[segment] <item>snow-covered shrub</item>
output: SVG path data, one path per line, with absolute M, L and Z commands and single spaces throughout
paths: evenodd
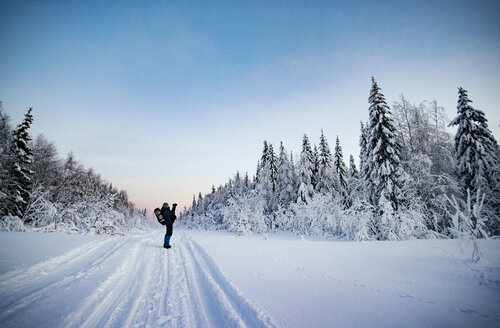
M 339 223 L 342 216 L 342 207 L 340 198 L 333 198 L 330 193 L 324 194 L 318 193 L 309 199 L 308 203 L 300 202 L 291 204 L 288 209 L 278 213 L 277 220 L 284 229 L 292 231 L 299 234 L 330 237 L 339 235 L 340 231 L 340 227 Z
M 3 216 L 0 220 L 0 230 L 3 231 L 7 231 L 22 232 L 27 231 L 27 229 L 24 224 L 22 220 L 19 217 L 15 216 Z
M 31 226 L 36 229 L 37 228 L 44 227 L 50 225 L 55 222 L 58 215 L 58 211 L 57 206 L 53 203 L 49 201 L 49 192 L 44 190 L 41 186 L 36 186 L 30 194 L 30 198 L 25 214 L 23 218 L 25 222 L 30 222 Z
M 267 230 L 265 211 L 265 200 L 259 196 L 257 192 L 253 191 L 243 196 L 236 196 L 229 199 L 229 204 L 220 210 L 224 213 L 224 224 L 227 228 L 227 230 L 235 232 L 240 235 L 248 235 L 252 232 L 261 233 Z
M 366 241 L 376 239 L 376 231 L 374 211 L 373 206 L 364 200 L 358 198 L 353 202 L 352 206 L 344 210 L 340 220 L 341 230 L 341 237 L 351 240 L 360 241 Z
M 451 213 L 452 226 L 450 229 L 451 234 L 453 237 L 472 242 L 473 246 L 472 260 L 476 262 L 480 261 L 482 257 L 482 253 L 477 239 L 489 238 L 487 231 L 485 219 L 482 213 L 482 209 L 484 202 L 485 194 L 481 194 L 480 190 L 477 191 L 475 199 L 471 195 L 469 190 L 467 190 L 467 202 L 457 201 L 453 195 L 450 201 L 454 208 L 454 213 Z
M 383 200 L 380 207 L 384 209 L 379 217 L 378 226 L 378 230 L 380 233 L 377 239 L 382 240 L 405 240 L 421 238 L 427 236 L 427 229 L 425 225 L 425 218 L 422 212 L 416 209 L 404 208 L 404 207 L 394 211 L 389 201 Z

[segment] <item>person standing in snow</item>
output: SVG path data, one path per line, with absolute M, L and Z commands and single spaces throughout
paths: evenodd
M 164 241 L 164 248 L 171 248 L 170 241 L 173 231 L 173 224 L 176 218 L 175 211 L 177 204 L 174 203 L 172 208 L 171 210 L 168 203 L 164 203 L 161 209 L 161 213 L 163 217 L 165 220 L 166 229 L 166 233 Z

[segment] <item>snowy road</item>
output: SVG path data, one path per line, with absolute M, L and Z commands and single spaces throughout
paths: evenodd
M 162 235 L 158 232 L 138 237 L 120 237 L 95 240 L 61 255 L 23 269 L 19 269 L 0 275 L 0 326 L 5 327 L 231 327 L 274 327 L 271 319 L 246 301 L 225 278 L 211 259 L 186 233 L 178 231 L 175 246 L 168 251 L 161 247 Z
M 185 231 L 176 228 L 173 238 L 173 249 L 162 248 L 163 230 L 137 236 L 122 237 L 0 232 L 0 327 L 299 327 L 500 327 L 500 240 L 481 240 L 481 247 L 485 258 L 483 263 L 470 262 L 471 245 L 454 240 L 426 240 L 371 242 L 366 243 L 307 239 L 288 234 L 241 236 L 219 231 Z

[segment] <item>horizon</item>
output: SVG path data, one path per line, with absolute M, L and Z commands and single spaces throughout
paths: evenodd
M 491 130 L 498 140 L 500 136 L 500 111 L 494 100 L 500 84 L 500 5 L 496 2 L 413 2 L 353 3 L 335 2 L 272 4 L 261 2 L 250 4 L 225 3 L 186 5 L 176 1 L 168 4 L 106 3 L 67 4 L 63 2 L 44 3 L 0 3 L 0 37 L 3 47 L 0 57 L 0 99 L 13 127 L 20 123 L 29 106 L 33 106 L 32 138 L 42 134 L 55 145 L 62 159 L 70 152 L 88 169 L 92 168 L 107 181 L 128 193 L 130 200 L 140 209 L 147 208 L 149 214 L 165 201 L 189 207 L 194 195 L 209 193 L 212 187 L 224 184 L 238 172 L 253 177 L 264 139 L 277 147 L 282 140 L 288 152 L 300 153 L 302 134 L 307 134 L 312 144 L 317 144 L 322 128 L 332 150 L 338 134 L 347 165 L 350 154 L 358 161 L 359 122 L 368 120 L 368 100 L 372 74 L 377 81 L 390 108 L 402 93 L 413 103 L 436 100 L 444 109 L 450 121 L 456 114 L 457 87 L 462 86 L 468 91 L 474 107 L 485 112 Z

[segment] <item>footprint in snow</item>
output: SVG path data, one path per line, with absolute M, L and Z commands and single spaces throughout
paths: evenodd
M 472 309 L 458 309 L 459 312 L 469 314 L 478 314 L 478 312 Z

